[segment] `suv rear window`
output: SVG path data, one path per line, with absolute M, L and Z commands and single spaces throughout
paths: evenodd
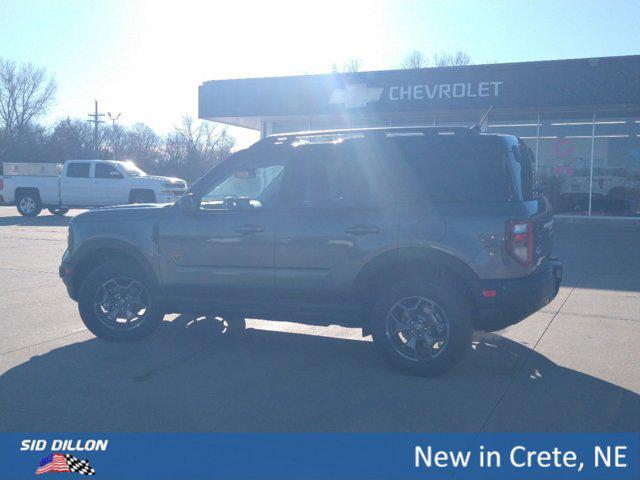
M 508 151 L 493 139 L 484 137 L 464 138 L 442 135 L 436 138 L 414 137 L 401 137 L 389 139 L 389 153 L 397 174 L 399 200 L 428 200 L 434 202 L 505 202 L 513 200 L 515 193 L 509 166 Z

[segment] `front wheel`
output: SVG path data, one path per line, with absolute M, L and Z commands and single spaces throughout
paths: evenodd
M 149 335 L 159 326 L 163 319 L 164 313 L 156 304 L 151 283 L 139 269 L 129 263 L 117 259 L 100 265 L 90 272 L 80 287 L 78 303 L 81 317 L 87 328 L 99 338 L 107 341 L 120 342 L 139 340 Z
M 60 207 L 56 208 L 48 208 L 48 211 L 52 214 L 56 216 L 62 217 L 63 216 L 69 211 L 69 208 L 63 207 Z
M 19 194 L 16 199 L 16 206 L 18 211 L 22 216 L 29 217 L 34 217 L 40 214 L 42 209 L 42 205 L 39 196 L 36 192 L 25 192 Z
M 459 362 L 470 346 L 473 332 L 470 312 L 464 295 L 452 284 L 445 282 L 433 282 L 417 280 L 401 282 L 387 289 L 373 308 L 371 322 L 374 343 L 381 354 L 392 366 L 410 374 L 428 376 L 442 374 Z

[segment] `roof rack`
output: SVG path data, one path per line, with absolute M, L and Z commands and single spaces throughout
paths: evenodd
M 382 136 L 386 137 L 391 136 L 416 135 L 461 135 L 477 134 L 477 132 L 467 127 L 459 126 L 448 127 L 444 126 L 416 126 L 414 127 L 377 127 L 350 129 L 344 129 L 305 131 L 273 134 L 265 137 L 254 145 L 259 145 L 292 144 L 304 138 L 317 137 L 339 137 L 362 136 Z

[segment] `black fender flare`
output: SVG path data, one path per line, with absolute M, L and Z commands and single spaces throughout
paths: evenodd
M 130 258 L 136 262 L 142 269 L 149 280 L 156 286 L 160 284 L 159 272 L 153 268 L 151 260 L 137 247 L 121 239 L 109 238 L 99 238 L 88 240 L 82 244 L 74 254 L 74 267 L 75 273 L 74 283 L 78 289 L 77 282 L 92 269 L 90 267 L 84 272 L 83 265 L 95 266 L 108 260 L 110 255 Z M 147 255 L 154 255 L 151 251 Z
M 429 270 L 438 273 L 444 271 L 449 272 L 464 280 L 468 286 L 469 281 L 478 280 L 478 276 L 463 260 L 451 253 L 431 247 L 404 247 L 382 253 L 370 260 L 359 272 L 354 282 L 354 293 L 358 299 L 363 297 L 370 286 L 370 280 L 380 278 L 386 272 L 393 271 L 394 268 L 418 270 Z

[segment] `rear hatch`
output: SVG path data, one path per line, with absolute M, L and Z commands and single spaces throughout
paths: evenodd
M 510 157 L 512 161 L 514 176 L 515 189 L 520 191 L 516 194 L 525 202 L 533 204 L 532 215 L 530 219 L 533 236 L 532 241 L 533 250 L 531 260 L 532 267 L 538 266 L 551 255 L 553 244 L 553 212 L 550 203 L 546 197 L 536 189 L 534 156 L 532 151 L 520 140 L 517 145 L 512 146 Z

